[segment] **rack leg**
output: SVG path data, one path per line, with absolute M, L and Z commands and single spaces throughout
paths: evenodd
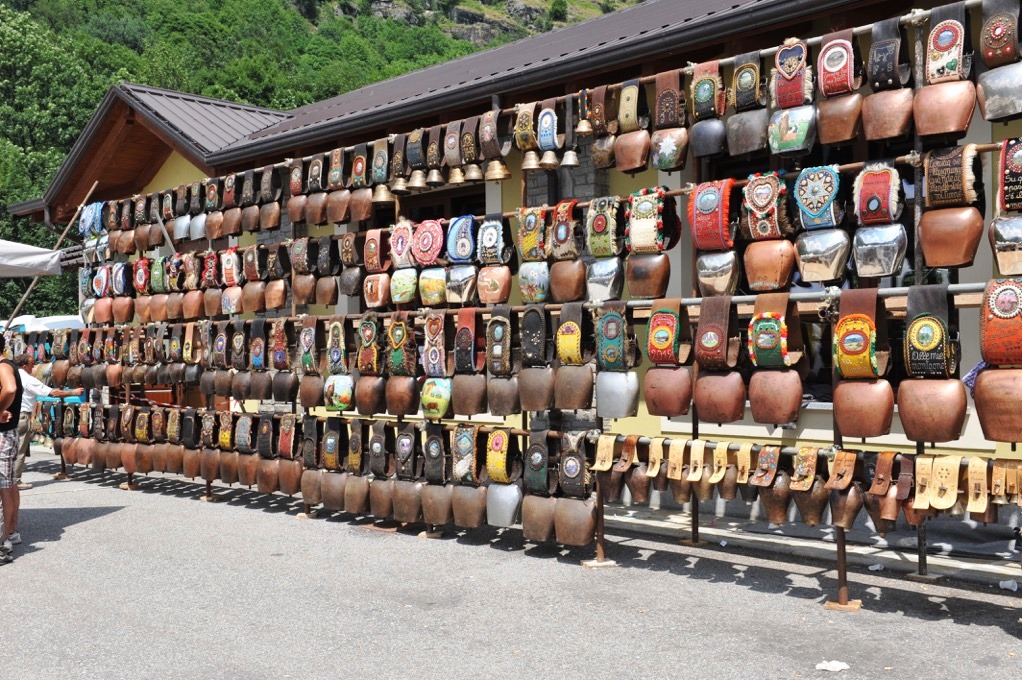
M 700 540 L 699 534 L 700 524 L 700 516 L 699 501 L 693 489 L 690 503 L 691 507 L 690 513 L 691 519 L 691 539 L 682 540 L 681 544 L 692 547 L 696 547 L 706 545 L 706 542 Z
M 133 477 L 133 473 L 127 473 L 127 481 L 118 486 L 122 490 L 127 490 L 132 491 L 139 490 L 140 487 L 134 481 Z
M 594 492 L 596 495 L 596 532 L 595 536 L 596 548 L 596 558 L 593 560 L 583 560 L 582 565 L 587 568 L 608 568 L 617 567 L 616 561 L 605 559 L 604 539 L 605 535 L 604 528 L 604 506 L 602 490 L 600 485 L 599 476 L 597 475 Z
M 68 480 L 69 478 L 67 471 L 66 463 L 62 455 L 59 456 L 60 460 L 60 471 L 52 475 L 53 480 Z
M 861 600 L 850 600 L 848 591 L 845 531 L 842 527 L 837 527 L 836 539 L 837 549 L 838 593 L 838 601 L 828 601 L 824 603 L 824 608 L 828 610 L 841 611 L 856 611 L 861 609 Z
M 216 502 L 222 499 L 213 493 L 212 486 L 212 481 L 206 479 L 205 486 L 205 491 L 204 495 L 200 497 L 200 500 L 204 502 Z
M 943 577 L 941 575 L 928 573 L 927 554 L 927 532 L 925 518 L 916 528 L 917 534 L 917 573 L 908 574 L 906 578 L 911 581 L 927 583 L 932 583 L 940 581 Z
M 308 519 L 316 517 L 316 513 L 312 508 L 312 506 L 308 503 L 303 503 L 303 511 L 297 515 L 297 519 Z

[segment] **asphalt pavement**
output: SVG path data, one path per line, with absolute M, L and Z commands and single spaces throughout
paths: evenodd
M 417 526 L 390 533 L 374 529 L 371 519 L 339 515 L 303 520 L 299 500 L 221 488 L 222 502 L 201 502 L 202 485 L 173 476 L 143 478 L 140 491 L 121 491 L 122 474 L 76 470 L 70 481 L 55 481 L 56 458 L 35 453 L 25 476 L 35 487 L 22 493 L 22 537 L 14 562 L 0 569 L 0 679 L 92 678 L 523 678 L 906 678 L 1017 677 L 1022 668 L 1022 594 L 953 580 L 930 586 L 855 567 L 850 576 L 852 597 L 863 600 L 861 612 L 833 612 L 822 607 L 837 592 L 833 564 L 796 555 L 782 560 L 732 546 L 685 547 L 675 539 L 614 530 L 607 552 L 619 567 L 592 571 L 579 565 L 594 551 L 524 543 L 518 530 L 448 531 L 439 539 L 419 538 Z M 837 672 L 815 670 L 821 661 L 840 661 L 850 668 Z

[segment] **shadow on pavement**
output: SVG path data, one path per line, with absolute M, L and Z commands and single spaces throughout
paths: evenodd
M 19 526 L 31 527 L 31 531 L 24 531 L 24 543 L 20 546 L 25 553 L 35 552 L 45 548 L 41 544 L 59 541 L 67 527 L 102 517 L 122 510 L 126 506 L 77 507 L 73 509 L 65 508 L 39 508 L 25 507 L 23 502 L 20 512 Z

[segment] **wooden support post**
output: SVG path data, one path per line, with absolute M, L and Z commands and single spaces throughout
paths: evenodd
M 596 551 L 596 558 L 592 560 L 584 560 L 581 565 L 591 569 L 602 568 L 612 568 L 618 566 L 616 561 L 606 559 L 605 552 L 605 525 L 604 518 L 605 510 L 602 491 L 598 475 L 597 474 L 594 490 L 596 497 L 597 504 L 596 513 L 596 531 L 595 535 Z

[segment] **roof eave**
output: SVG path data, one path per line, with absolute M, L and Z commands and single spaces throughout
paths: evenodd
M 47 203 L 43 197 L 38 197 L 30 200 L 10 205 L 7 207 L 8 213 L 16 217 L 33 217 L 44 212 Z

